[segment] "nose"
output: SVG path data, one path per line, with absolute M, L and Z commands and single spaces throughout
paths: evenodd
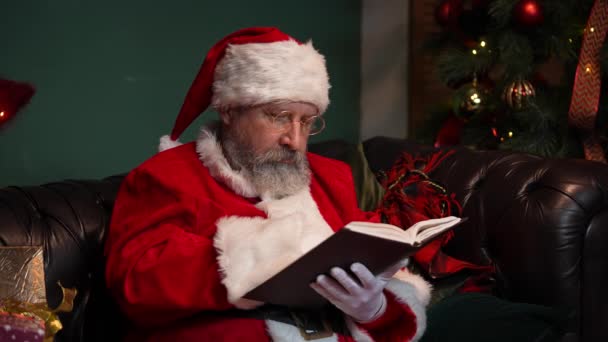
M 293 121 L 289 127 L 289 129 L 282 134 L 279 141 L 281 145 L 286 146 L 293 150 L 304 151 L 307 139 L 307 135 L 302 133 L 301 124 L 299 121 Z

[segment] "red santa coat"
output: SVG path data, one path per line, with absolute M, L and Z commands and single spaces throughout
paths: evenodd
M 351 172 L 347 164 L 307 153 L 312 175 L 309 189 L 280 200 L 259 199 L 252 185 L 238 172 L 231 169 L 213 132 L 204 129 L 197 141 L 159 153 L 131 172 L 125 179 L 117 197 L 106 246 L 106 278 L 108 286 L 126 315 L 141 329 L 133 335 L 137 340 L 162 341 L 295 341 L 302 340 L 297 328 L 283 323 L 253 319 L 217 317 L 209 316 L 187 319 L 197 313 L 235 308 L 248 309 L 256 306 L 242 296 L 350 221 L 359 220 L 378 221 L 377 214 L 362 212 L 357 205 Z M 409 341 L 421 338 L 426 325 L 425 308 L 429 298 L 430 286 L 419 277 L 404 270 L 399 272 L 384 290 L 388 300 L 387 312 L 376 321 L 366 324 L 358 324 L 345 317 L 352 337 L 332 336 L 322 341 Z

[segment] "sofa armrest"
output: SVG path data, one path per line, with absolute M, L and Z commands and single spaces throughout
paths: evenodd
M 104 278 L 104 268 L 103 245 L 115 197 L 123 176 L 116 176 L 102 180 L 80 181 L 64 181 L 37 186 L 19 187 L 14 186 L 0 189 L 0 246 L 44 246 L 46 296 L 50 307 L 55 307 L 61 302 L 62 294 L 58 282 L 68 288 L 76 288 L 78 292 L 72 312 L 58 314 L 64 328 L 55 336 L 55 341 L 91 341 L 114 340 L 121 327 L 120 313 L 106 292 Z

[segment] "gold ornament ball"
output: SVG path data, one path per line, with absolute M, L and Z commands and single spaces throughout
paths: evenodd
M 459 90 L 456 96 L 454 110 L 455 114 L 462 119 L 467 120 L 469 119 L 483 110 L 485 103 L 485 95 L 483 90 L 477 87 L 474 81 L 474 84 L 465 86 Z
M 529 81 L 525 80 L 518 80 L 513 82 L 508 86 L 505 89 L 503 93 L 503 99 L 509 107 L 516 110 L 520 110 L 524 108 L 529 104 L 531 100 L 535 95 L 535 89 Z

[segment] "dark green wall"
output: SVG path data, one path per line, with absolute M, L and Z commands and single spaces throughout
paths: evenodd
M 181 0 L 166 1 L 118 0 L 92 1 L 68 0 L 21 0 L 17 1 L 0 1 L 1 24 L 0 37 L 0 77 L 31 82 L 38 89 L 31 103 L 7 124 L 0 128 L 0 186 L 36 184 L 68 178 L 97 178 L 127 171 L 154 154 L 160 136 L 169 133 L 184 96 L 209 47 L 226 34 L 245 26 L 277 26 L 300 40 L 313 39 L 315 47 L 326 56 L 332 85 L 330 96 L 332 102 L 327 112 L 328 129 L 312 141 L 340 138 L 355 142 L 359 135 L 360 37 L 361 2 L 352 0 L 270 1 L 221 1 Z M 193 140 L 198 126 L 216 116 L 207 114 L 205 120 L 199 120 L 187 131 L 182 140 Z

